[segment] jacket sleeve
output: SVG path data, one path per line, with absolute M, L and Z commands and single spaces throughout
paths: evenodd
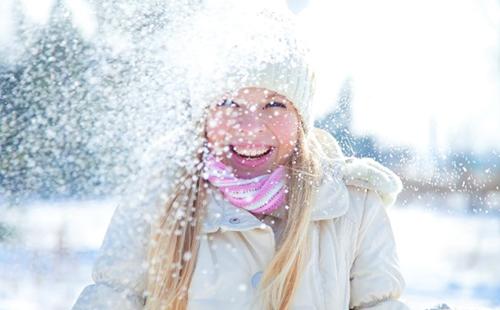
M 385 209 L 384 203 L 375 190 L 367 190 L 355 251 L 355 256 L 350 273 L 350 309 L 391 310 L 398 310 L 409 309 L 404 303 L 398 300 L 404 288 L 405 283 L 399 268 L 399 262 L 396 251 L 395 241 L 390 222 Z
M 92 275 L 93 283 L 84 288 L 73 307 L 74 310 L 93 309 L 142 309 L 144 302 L 142 295 L 146 284 L 146 251 L 150 228 L 149 217 L 145 207 L 137 203 L 130 202 L 121 204 L 117 207 L 113 215 L 97 257 L 96 261 L 93 266 Z

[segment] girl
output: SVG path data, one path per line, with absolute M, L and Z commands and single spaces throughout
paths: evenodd
M 311 115 L 314 78 L 305 50 L 290 28 L 290 19 L 285 13 L 261 11 L 251 16 L 252 28 L 244 12 L 230 26 L 238 36 L 225 33 L 224 39 L 232 45 L 215 54 L 225 63 L 214 60 L 217 73 L 199 75 L 200 79 L 217 89 L 217 98 L 202 96 L 205 92 L 191 93 L 192 104 L 202 99 L 209 104 L 202 119 L 195 128 L 190 150 L 181 149 L 183 162 L 174 159 L 179 150 L 172 150 L 172 146 L 187 138 L 173 133 L 156 146 L 164 151 L 149 156 L 157 170 L 145 187 L 147 192 L 119 206 L 114 214 L 93 270 L 94 283 L 84 288 L 73 309 L 408 309 L 399 299 L 405 284 L 399 270 L 393 234 L 385 208 L 393 204 L 402 187 L 400 179 L 391 171 L 371 159 L 344 157 L 339 146 L 331 135 L 313 126 Z M 258 50 L 243 48 L 252 37 L 263 41 Z M 268 42 L 259 27 L 274 30 Z M 209 25 L 229 21 L 218 16 Z M 251 31 L 255 36 L 240 35 Z

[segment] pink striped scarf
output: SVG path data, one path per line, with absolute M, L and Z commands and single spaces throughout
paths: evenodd
M 205 159 L 205 173 L 204 178 L 209 180 L 211 184 L 218 188 L 226 199 L 235 206 L 241 208 L 245 209 L 252 213 L 259 214 L 268 214 L 275 210 L 284 204 L 286 196 L 285 175 L 285 170 L 284 166 L 280 166 L 274 170 L 271 174 L 267 174 L 248 179 L 237 178 L 231 171 L 229 167 L 214 158 L 212 154 Z

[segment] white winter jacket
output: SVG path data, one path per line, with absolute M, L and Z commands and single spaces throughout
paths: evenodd
M 327 173 L 315 199 L 311 221 L 312 239 L 310 247 L 310 260 L 303 273 L 291 309 L 331 310 L 358 309 L 398 310 L 409 308 L 399 300 L 405 282 L 400 273 L 394 238 L 386 208 L 393 204 L 402 187 L 400 179 L 391 171 L 373 160 L 366 158 L 343 157 L 337 143 L 330 143 L 329 147 L 343 160 Z M 274 255 L 277 231 L 245 210 L 233 206 L 216 195 L 210 195 L 208 212 L 203 225 L 199 254 L 189 293 L 188 309 L 212 310 L 231 309 L 249 309 L 262 273 Z M 140 207 L 122 204 L 115 211 L 93 270 L 94 283 L 84 288 L 73 309 L 142 309 L 144 302 L 143 294 L 146 284 L 145 260 L 150 221 L 147 206 Z

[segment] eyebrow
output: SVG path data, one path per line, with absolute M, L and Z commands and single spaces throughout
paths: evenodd
M 267 90 L 267 94 L 265 96 L 266 99 L 270 99 L 269 98 L 274 96 L 279 97 L 281 97 L 288 101 L 287 97 L 276 92 L 271 90 Z M 228 99 L 238 104 L 242 104 L 242 102 L 238 99 L 235 98 L 231 96 L 229 96 L 224 100 Z
M 268 90 L 266 95 L 266 99 L 267 98 L 274 96 L 282 96 L 274 91 Z

